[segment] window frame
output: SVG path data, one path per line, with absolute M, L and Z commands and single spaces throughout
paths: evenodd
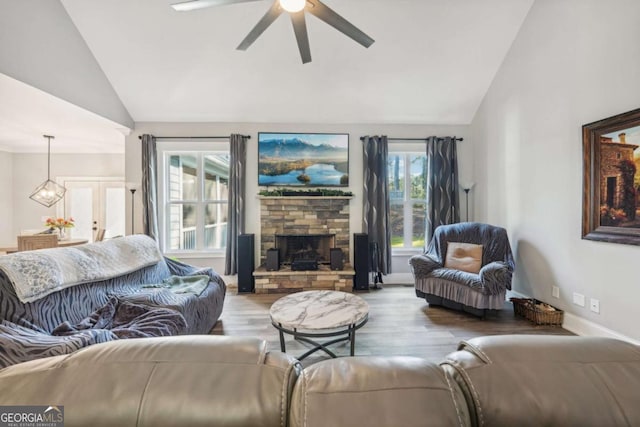
M 423 145 L 417 146 L 414 144 L 399 144 L 394 147 L 390 146 L 388 154 L 389 160 L 394 156 L 399 155 L 403 157 L 404 165 L 404 180 L 403 199 L 401 204 L 403 207 L 403 247 L 391 247 L 392 251 L 392 255 L 409 255 L 424 252 L 424 247 L 407 246 L 407 243 L 412 244 L 413 240 L 413 216 L 414 205 L 421 203 L 425 205 L 425 216 L 427 204 L 426 198 L 422 199 L 412 198 L 412 191 L 411 169 L 410 165 L 412 156 L 427 156 Z M 393 203 L 393 199 L 390 198 L 390 205 L 395 204 L 400 205 L 400 203 Z M 387 169 L 387 177 L 390 177 L 390 171 Z
M 159 140 L 157 144 L 158 178 L 158 201 L 159 243 L 163 253 L 187 258 L 224 258 L 226 251 L 226 245 L 220 248 L 204 248 L 205 222 L 205 213 L 206 205 L 228 203 L 228 199 L 205 199 L 205 182 L 204 163 L 206 155 L 230 155 L 230 144 L 229 140 L 201 141 L 196 142 L 176 140 L 164 141 Z M 169 160 L 172 155 L 191 156 L 196 157 L 198 176 L 197 174 L 196 190 L 197 200 L 170 200 L 169 193 L 168 173 L 169 169 Z M 196 204 L 196 249 L 171 249 L 168 241 L 170 234 L 169 208 L 173 205 L 183 205 L 186 204 Z

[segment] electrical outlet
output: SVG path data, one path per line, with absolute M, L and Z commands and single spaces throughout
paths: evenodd
M 585 296 L 581 294 L 575 293 L 573 293 L 573 303 L 579 306 L 584 307 L 585 307 Z
M 592 298 L 590 300 L 590 307 L 591 311 L 599 314 L 600 312 L 599 304 L 599 300 Z
M 552 297 L 556 298 L 560 298 L 560 292 L 559 287 L 555 286 L 553 286 L 552 289 Z

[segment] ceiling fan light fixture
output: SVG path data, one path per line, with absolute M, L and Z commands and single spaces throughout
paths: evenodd
M 306 4 L 306 0 L 279 0 L 280 2 L 281 7 L 288 12 L 295 13 L 300 11 L 303 10 Z
M 289 12 L 301 58 L 303 64 L 311 62 L 311 56 L 305 15 L 309 13 L 366 48 L 372 45 L 376 41 L 366 34 L 326 5 L 320 0 L 271 0 L 271 5 L 269 9 L 236 48 L 237 50 L 246 51 L 283 12 Z M 191 0 L 171 5 L 176 9 L 189 7 L 191 9 L 259 1 L 261 0 Z

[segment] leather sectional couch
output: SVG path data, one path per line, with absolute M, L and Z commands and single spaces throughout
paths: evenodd
M 88 347 L 74 353 L 26 362 L 0 370 L 0 405 L 64 405 L 64 426 L 307 426 L 640 426 L 640 349 L 632 344 L 611 339 L 558 336 L 502 336 L 475 338 L 464 342 L 439 365 L 411 357 L 355 357 L 326 360 L 304 368 L 292 357 L 278 351 L 268 351 L 265 342 L 259 339 L 211 336 L 181 336 L 115 341 Z

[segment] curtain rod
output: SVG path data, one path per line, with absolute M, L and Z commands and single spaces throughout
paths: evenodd
M 388 141 L 425 141 L 429 138 L 387 138 Z M 465 139 L 461 138 L 453 137 L 454 142 L 455 141 L 462 141 Z M 440 137 L 436 139 L 439 140 L 444 140 L 445 138 Z M 363 141 L 365 137 L 360 137 L 360 140 Z
M 230 135 L 226 136 L 180 136 L 182 137 L 174 136 L 164 136 L 154 137 L 157 139 L 229 139 Z M 250 135 L 241 135 L 244 137 L 248 139 L 252 139 Z M 137 137 L 141 140 L 142 136 Z

